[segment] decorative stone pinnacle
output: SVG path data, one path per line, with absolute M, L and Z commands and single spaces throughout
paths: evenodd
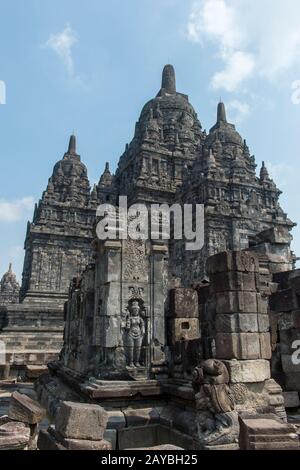
M 76 138 L 74 134 L 72 134 L 69 141 L 68 154 L 76 155 Z
M 169 64 L 164 67 L 162 75 L 162 89 L 164 89 L 167 93 L 174 94 L 176 93 L 176 80 L 174 67 Z
M 217 117 L 217 122 L 223 122 L 227 123 L 226 112 L 225 106 L 223 102 L 221 102 L 218 104 Z

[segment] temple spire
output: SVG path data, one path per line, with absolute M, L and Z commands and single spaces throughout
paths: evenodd
M 223 102 L 219 102 L 218 106 L 217 115 L 217 121 L 218 123 L 223 122 L 227 123 L 226 112 L 225 106 Z
M 76 155 L 76 138 L 74 134 L 72 134 L 69 141 L 68 154 L 72 154 Z
M 9 266 L 8 273 L 12 273 L 12 264 L 10 261 Z
M 162 89 L 164 89 L 166 93 L 175 94 L 176 92 L 176 80 L 174 67 L 169 64 L 164 67 L 162 75 Z
M 260 180 L 262 181 L 266 181 L 270 179 L 268 171 L 265 165 L 265 163 L 263 160 L 262 165 L 260 172 Z

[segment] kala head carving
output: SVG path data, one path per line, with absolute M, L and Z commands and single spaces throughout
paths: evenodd
M 193 373 L 193 386 L 195 393 L 197 416 L 197 438 L 204 447 L 210 447 L 234 443 L 237 442 L 239 430 L 238 420 L 238 416 L 235 410 L 235 404 L 229 388 L 229 375 L 226 367 L 224 363 L 215 359 L 209 359 L 202 362 L 200 366 L 196 367 Z

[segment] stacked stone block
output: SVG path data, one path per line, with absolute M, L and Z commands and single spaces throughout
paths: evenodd
M 271 356 L 268 310 L 268 303 L 261 295 L 259 288 L 259 265 L 257 257 L 249 252 L 225 252 L 209 258 L 208 269 L 210 276 L 210 294 L 216 298 L 216 356 L 221 359 L 256 360 L 262 359 L 269 360 Z

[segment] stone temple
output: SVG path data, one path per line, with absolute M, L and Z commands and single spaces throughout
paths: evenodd
M 161 87 L 157 95 L 144 106 L 136 124 L 133 138 L 120 157 L 116 173 L 112 174 L 107 163 L 98 183 L 91 190 L 86 168 L 77 152 L 75 135 L 71 136 L 67 152 L 57 164 L 27 228 L 22 284 L 20 289 L 10 268 L 1 281 L 0 304 L 0 338 L 6 345 L 6 364 L 2 368 L 4 378 L 15 376 L 33 378 L 42 372 L 35 385 L 39 400 L 55 421 L 55 428 L 40 432 L 38 448 L 147 448 L 165 444 L 186 449 L 237 449 L 300 448 L 297 427 L 287 423 L 286 409 L 299 407 L 300 369 L 293 344 L 300 339 L 300 271 L 295 268 L 296 258 L 291 249 L 293 223 L 279 205 L 280 192 L 264 164 L 257 176 L 255 158 L 233 124 L 227 121 L 225 105 L 218 103 L 216 122 L 207 134 L 187 96 L 177 91 L 174 67 L 166 64 L 163 71 Z M 159 236 L 163 221 L 158 210 L 157 235 L 147 240 L 108 236 L 104 241 L 97 236 L 97 227 L 103 220 L 95 211 L 100 204 L 106 204 L 106 219 L 111 227 L 116 214 L 119 233 L 124 229 L 124 214 L 120 205 L 121 196 L 127 196 L 127 206 L 169 204 L 175 210 L 190 205 L 203 205 L 204 215 L 203 244 L 196 250 L 186 250 L 186 239 Z M 100 425 L 94 429 L 93 419 L 98 412 Z M 81 432 L 74 424 L 80 417 L 82 425 Z

